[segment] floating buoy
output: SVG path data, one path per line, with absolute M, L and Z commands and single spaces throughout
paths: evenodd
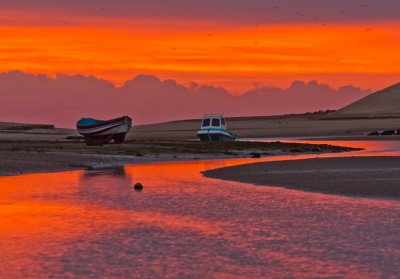
M 252 152 L 251 154 L 250 152 L 250 157 L 253 158 L 261 158 L 261 154 L 256 152 Z
M 137 191 L 141 191 L 143 189 L 143 185 L 141 183 L 137 183 L 134 185 L 134 189 Z

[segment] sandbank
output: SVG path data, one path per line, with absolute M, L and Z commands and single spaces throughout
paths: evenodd
M 258 185 L 284 187 L 292 189 L 348 195 L 375 196 L 400 197 L 400 157 L 348 157 L 344 158 L 321 158 L 300 160 L 256 163 L 229 167 L 207 171 L 203 173 L 207 177 L 249 183 Z

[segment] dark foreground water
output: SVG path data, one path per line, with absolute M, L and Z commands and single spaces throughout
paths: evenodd
M 246 159 L 238 160 L 145 164 L 104 171 L 79 171 L 44 174 L 35 174 L 0 178 L 0 278 L 31 277 L 51 277 L 58 278 L 75 277 L 200 278 L 215 278 L 266 277 L 283 278 L 300 277 L 397 278 L 400 273 L 400 201 L 319 194 L 209 179 L 200 174 L 202 170 L 256 161 Z M 349 142 L 344 145 L 366 146 L 368 151 L 354 153 L 360 155 L 398 155 L 400 142 Z M 135 192 L 132 186 L 135 182 L 142 182 L 145 189 L 141 192 Z M 272 159 L 296 159 L 291 156 Z M 354 154 L 341 154 L 348 157 Z

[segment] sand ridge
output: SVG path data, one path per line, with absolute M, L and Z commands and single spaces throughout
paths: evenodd
M 204 172 L 204 175 L 211 178 L 230 180 L 266 186 L 277 186 L 300 190 L 349 195 L 381 196 L 400 197 L 400 157 L 349 157 L 345 158 L 322 158 L 286 161 L 255 163 L 212 170 Z
M 363 136 L 372 131 L 385 130 L 400 129 L 400 115 L 392 118 L 387 118 L 375 117 L 355 119 L 324 119 L 325 114 L 305 114 L 301 115 L 291 115 L 256 117 L 249 117 L 227 118 L 228 129 L 241 138 L 271 138 L 294 137 L 309 137 L 322 136 L 327 137 L 346 136 L 350 137 L 359 136 Z M 134 126 L 126 137 L 129 139 L 195 139 L 198 130 L 200 126 L 201 120 L 186 120 L 170 122 L 148 125 Z
M 372 115 L 376 117 L 380 115 L 384 115 L 388 116 L 392 115 L 400 115 L 400 82 L 389 87 L 369 95 L 340 109 L 331 115 L 337 116 L 344 115 L 362 116 L 363 115 L 367 117 Z

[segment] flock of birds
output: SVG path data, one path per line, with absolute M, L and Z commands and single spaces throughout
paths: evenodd
M 307 16 L 306 14 L 299 10 L 297 10 L 294 14 L 295 17 L 305 19 L 303 20 L 307 20 L 310 22 L 318 22 L 318 17 L 314 16 Z M 273 8 L 276 11 L 274 12 L 279 12 L 283 10 L 281 6 L 277 5 L 274 5 Z M 364 9 L 368 8 L 368 4 L 364 3 L 361 3 L 359 7 L 362 9 Z M 346 15 L 348 14 L 346 10 L 341 10 L 337 12 L 342 15 Z M 373 31 L 372 30 L 372 28 L 368 27 L 363 30 L 367 32 Z M 337 63 L 341 63 L 341 59 L 335 59 L 334 61 Z M 254 45 L 259 45 L 259 43 L 258 41 L 254 41 Z M 328 23 L 322 23 L 323 26 L 328 26 Z M 260 26 L 257 24 L 254 26 L 257 28 Z M 271 18 L 267 18 L 267 20 L 272 20 Z M 301 67 L 299 66 L 298 66 L 299 68 Z
M 294 16 L 298 18 L 302 18 L 317 22 L 319 19 L 318 17 L 314 16 L 308 16 L 303 12 L 299 10 L 297 10 L 294 14 Z M 276 11 L 276 12 L 284 10 L 283 7 L 277 4 L 272 5 L 272 9 Z M 102 7 L 97 10 L 102 14 L 105 14 L 109 11 L 104 7 Z M 362 9 L 368 8 L 370 6 L 366 3 L 361 3 L 359 7 Z M 340 10 L 339 13 L 343 15 L 347 14 L 347 11 L 345 10 Z M 272 20 L 271 16 L 266 18 L 266 21 Z M 63 22 L 64 25 L 70 25 L 70 22 Z M 364 29 L 367 31 L 371 31 L 373 29 L 369 28 Z M 322 23 L 322 25 L 326 26 L 329 24 L 325 23 Z M 258 25 L 255 26 L 258 27 Z
M 314 22 L 326 26 L 329 24 L 321 21 L 317 16 L 313 15 L 308 15 L 300 10 L 296 10 L 293 15 L 297 20 L 302 19 L 306 22 Z M 271 22 L 279 18 L 276 13 L 278 12 L 282 13 L 283 18 L 283 12 L 287 9 L 282 6 L 278 4 L 272 4 L 271 8 L 273 12 L 272 16 L 264 18 L 264 22 L 260 24 L 256 24 L 255 27 L 257 28 L 261 25 L 265 25 L 266 22 Z M 104 7 L 99 7 L 98 12 L 104 15 L 108 13 L 108 10 Z M 370 6 L 366 3 L 360 3 L 360 9 L 365 9 Z M 345 10 L 339 10 L 338 13 L 342 15 L 348 15 L 349 13 Z M 63 25 L 67 26 L 71 25 L 71 22 L 63 21 Z M 373 30 L 371 27 L 364 28 L 364 31 L 369 32 Z M 258 41 L 254 41 L 255 46 L 259 44 Z M 207 33 L 207 36 L 212 36 L 212 33 Z M 340 61 L 338 58 L 336 61 L 338 64 Z M 178 48 L 174 48 L 171 50 L 178 50 Z M 6 62 L 2 63 L 6 65 Z
M 302 18 L 306 20 L 317 22 L 319 19 L 318 17 L 314 16 L 309 16 L 307 15 L 303 12 L 299 10 L 297 10 L 294 14 L 294 16 L 298 18 Z M 273 8 L 276 12 L 284 10 L 282 8 L 282 6 L 276 5 L 275 6 L 274 4 Z M 365 3 L 361 3 L 359 7 L 361 8 L 359 9 L 365 9 L 369 7 L 369 5 Z M 342 10 L 338 11 L 339 14 L 344 15 L 348 14 L 346 10 Z M 365 28 L 365 31 L 372 31 L 372 28 Z M 327 23 L 322 23 L 323 26 L 327 26 L 329 24 Z M 271 18 L 267 18 L 267 20 L 271 20 Z M 258 27 L 258 25 L 255 26 Z

